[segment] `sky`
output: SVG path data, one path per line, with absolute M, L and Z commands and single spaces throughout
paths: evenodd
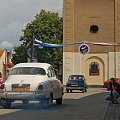
M 41 9 L 48 11 L 58 12 L 60 16 L 62 16 L 63 0 L 0 0 L 0 49 L 11 49 L 20 45 L 19 38 L 20 40 L 20 36 L 22 36 L 22 29 L 24 29 L 27 24 L 28 23 L 32 21 L 37 13 L 39 13 Z

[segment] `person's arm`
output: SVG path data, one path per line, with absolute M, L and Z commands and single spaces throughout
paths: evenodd
M 112 84 L 110 83 L 108 87 L 108 91 L 110 91 L 110 95 L 112 95 L 113 87 L 112 89 Z
M 110 82 L 107 88 L 108 91 L 110 91 L 112 87 L 111 83 Z
M 119 86 L 118 83 L 113 83 L 112 86 L 113 90 L 117 90 L 118 86 Z
M 118 88 L 113 84 L 112 85 L 112 89 L 115 90 Z

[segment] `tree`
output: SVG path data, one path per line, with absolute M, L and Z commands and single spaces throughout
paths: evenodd
M 27 50 L 32 47 L 34 41 L 33 40 L 33 36 L 34 34 L 34 38 L 43 42 L 44 43 L 62 43 L 63 37 L 63 18 L 61 17 L 59 17 L 58 13 L 54 12 L 47 11 L 43 10 L 41 10 L 40 13 L 39 13 L 36 15 L 34 20 L 27 24 L 24 30 L 22 30 L 23 34 L 23 35 L 20 40 L 20 41 L 24 42 L 17 48 L 16 49 L 16 54 L 19 56 L 18 59 L 21 57 L 19 55 L 23 56 L 23 54 L 20 54 L 19 51 L 22 48 L 24 48 L 24 54 L 28 55 L 27 54 Z M 34 47 L 37 54 L 38 63 L 39 62 L 46 62 L 51 64 L 55 67 L 57 67 L 60 59 L 61 61 L 62 59 L 62 47 L 56 48 L 45 48 L 41 49 L 38 47 Z M 27 61 L 27 60 L 26 56 L 22 61 Z M 20 60 L 16 60 L 17 61 L 16 63 L 20 62 Z M 13 60 L 15 60 L 15 56 L 14 58 L 13 56 Z
M 15 54 L 13 54 L 13 59 L 12 57 L 13 64 L 22 63 L 27 62 L 27 50 L 28 48 L 22 44 L 21 45 L 15 48 L 14 47 Z

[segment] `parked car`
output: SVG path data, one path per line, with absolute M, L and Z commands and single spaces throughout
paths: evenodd
M 10 108 L 12 102 L 17 101 L 15 100 L 20 100 L 24 103 L 22 104 L 28 104 L 30 100 L 40 101 L 41 104 L 42 102 L 43 107 L 48 108 L 50 107 L 54 99 L 55 101 L 56 99 L 56 104 L 59 105 L 63 104 L 62 103 L 63 90 L 63 86 L 60 80 L 57 79 L 53 68 L 50 64 L 44 63 L 21 63 L 16 65 L 11 69 L 11 70 L 8 78 L 2 86 L 2 89 L 3 91 L 1 95 L 1 105 L 5 108 Z
M 108 88 L 109 84 L 109 79 L 104 82 L 104 87 Z M 120 78 L 115 78 L 115 80 L 119 85 L 120 83 Z
M 79 90 L 83 92 L 87 92 L 87 84 L 84 76 L 82 75 L 70 75 L 68 79 L 68 82 L 66 84 L 66 90 L 67 94 L 70 90 L 71 93 L 73 90 Z

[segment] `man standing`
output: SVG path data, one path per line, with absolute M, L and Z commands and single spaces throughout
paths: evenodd
M 112 101 L 115 105 L 116 104 L 118 103 L 118 100 L 117 100 L 120 96 L 120 86 L 115 80 L 115 78 L 110 78 L 108 89 L 109 91 L 110 89 L 110 95 L 106 96 L 106 98 L 104 99 Z

